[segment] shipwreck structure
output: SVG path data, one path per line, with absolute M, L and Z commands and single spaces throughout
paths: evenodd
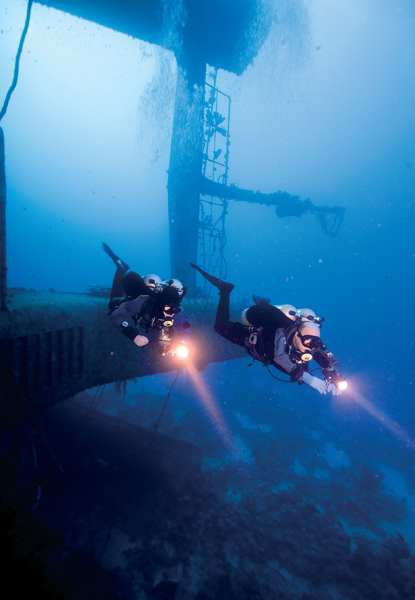
M 63 11 L 168 49 L 174 53 L 178 66 L 175 106 L 168 180 L 168 201 L 171 257 L 171 272 L 194 290 L 196 272 L 189 267 L 189 261 L 198 262 L 198 239 L 202 240 L 201 263 L 206 266 L 205 231 L 212 238 L 216 225 L 201 209 L 201 198 L 217 199 L 222 209 L 222 225 L 228 202 L 235 200 L 274 206 L 279 217 L 300 216 L 305 212 L 316 213 L 326 235 L 336 235 L 343 217 L 344 208 L 317 207 L 311 202 L 281 191 L 271 194 L 263 194 L 228 185 L 229 129 L 230 99 L 213 85 L 205 83 L 207 65 L 241 74 L 252 61 L 266 38 L 271 24 L 269 4 L 264 0 L 124 0 L 41 0 L 40 4 Z M 21 396 L 40 409 L 90 387 L 177 368 L 172 363 L 158 356 L 155 347 L 141 352 L 112 330 L 106 320 L 106 300 L 77 295 L 75 302 L 71 295 L 35 292 L 15 292 L 14 297 L 8 297 L 6 273 L 6 187 L 3 133 L 0 129 L 0 345 L 2 357 L 3 409 L 7 414 L 7 398 Z M 190 313 L 199 350 L 194 365 L 199 368 L 209 362 L 223 360 L 243 355 L 243 350 L 231 346 L 216 336 L 211 328 L 212 316 L 207 322 L 204 302 L 186 299 L 186 310 Z M 4 116 L 13 86 L 17 84 L 18 62 L 29 22 L 33 0 L 29 0 L 26 22 L 16 60 L 15 77 L 0 117 Z M 224 117 L 218 107 L 219 99 L 225 99 L 227 106 Z M 219 230 L 219 252 L 223 244 L 223 235 Z M 222 146 L 216 143 L 216 136 L 222 137 Z
M 151 343 L 145 348 L 139 348 L 114 328 L 107 317 L 109 300 L 86 294 L 57 293 L 53 291 L 43 291 L 12 289 L 9 295 L 8 310 L 0 312 L 3 331 L 0 341 L 0 374 L 3 401 L 0 408 L 6 416 L 9 412 L 9 399 L 14 398 L 14 402 L 24 402 L 33 410 L 42 410 L 61 400 L 69 399 L 78 393 L 92 387 L 183 368 L 202 369 L 210 363 L 241 357 L 246 354 L 242 348 L 230 344 L 215 334 L 212 327 L 217 298 L 212 298 L 207 307 L 205 298 L 183 299 L 184 310 L 192 325 L 192 336 L 189 361 L 181 361 L 169 355 L 163 357 L 158 351 L 158 343 Z M 234 319 L 238 318 L 245 305 L 237 303 L 233 305 Z
M 227 161 L 229 154 L 229 117 L 222 123 L 215 96 L 219 93 L 214 84 L 207 95 L 205 82 L 207 65 L 241 75 L 255 57 L 268 35 L 272 18 L 269 0 L 137 0 L 40 0 L 39 3 L 68 13 L 165 48 L 174 53 L 178 66 L 174 117 L 168 179 L 168 195 L 171 271 L 191 289 L 195 287 L 196 273 L 189 266 L 189 261 L 196 263 L 198 256 L 198 238 L 206 223 L 200 223 L 200 203 L 201 195 L 220 199 L 224 205 L 229 199 L 274 205 L 278 217 L 293 216 L 299 217 L 306 212 L 315 212 L 326 235 L 335 236 L 338 232 L 345 210 L 341 207 L 316 207 L 308 199 L 302 202 L 300 198 L 281 191 L 266 196 L 227 185 Z M 220 156 L 214 144 L 208 143 L 218 132 L 226 137 L 226 147 Z M 213 168 L 208 178 L 205 163 L 210 162 Z

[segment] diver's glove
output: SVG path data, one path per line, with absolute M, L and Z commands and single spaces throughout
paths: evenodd
M 321 394 L 326 394 L 327 392 L 327 386 L 326 382 L 318 378 L 311 375 L 307 372 L 304 372 L 300 380 L 304 382 L 311 387 L 315 389 Z
M 133 340 L 136 345 L 141 347 L 147 345 L 149 342 L 148 338 L 144 336 L 140 335 L 137 335 Z
M 326 390 L 334 396 L 341 395 L 342 393 L 342 391 L 337 388 L 338 387 L 331 383 L 329 383 Z

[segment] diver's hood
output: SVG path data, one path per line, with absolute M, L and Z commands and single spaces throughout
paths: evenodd
M 160 307 L 169 306 L 173 308 L 180 308 L 180 297 L 179 293 L 177 289 L 171 286 L 167 286 L 162 292 L 158 293 L 155 301 L 156 305 Z

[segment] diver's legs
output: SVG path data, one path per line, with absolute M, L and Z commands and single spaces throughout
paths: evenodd
M 240 346 L 244 346 L 245 330 L 241 322 L 230 322 L 230 294 L 234 288 L 234 284 L 223 281 L 209 274 L 193 263 L 189 264 L 203 275 L 202 276 L 219 290 L 220 298 L 217 310 L 214 329 L 217 333 L 229 341 Z
M 230 322 L 230 292 L 220 292 L 220 298 L 217 310 L 214 330 L 220 335 L 229 341 L 240 346 L 244 346 L 245 334 L 245 328 L 240 322 Z
M 125 272 L 122 281 L 122 286 L 124 291 L 126 295 L 131 297 L 136 298 L 141 295 L 153 295 L 150 289 L 146 285 L 143 278 L 137 273 L 133 271 L 129 271 L 126 275 Z
M 223 292 L 225 293 L 220 293 L 220 297 L 217 309 L 215 322 L 215 326 L 218 325 L 229 322 L 230 320 L 230 293 Z
M 109 308 L 112 309 L 117 306 L 117 302 L 113 302 L 114 299 L 120 300 L 122 297 L 128 296 L 132 298 L 136 298 L 141 295 L 151 295 L 151 294 L 142 277 L 138 273 L 131 271 L 125 273 L 124 269 L 118 266 L 113 281 L 109 305 Z
M 245 337 L 246 337 L 245 328 L 241 322 L 234 322 L 228 321 L 226 322 L 215 323 L 214 328 L 215 332 L 216 332 L 230 342 L 237 345 L 244 346 Z
M 125 295 L 123 286 L 122 282 L 125 275 L 125 271 L 121 266 L 117 266 L 116 272 L 113 280 L 110 298 L 110 305 L 113 298 L 121 298 Z
M 110 304 L 110 309 L 112 305 L 111 301 L 115 298 L 120 298 L 125 295 L 124 290 L 123 283 L 123 279 L 126 273 L 129 269 L 129 266 L 120 259 L 109 247 L 106 243 L 103 243 L 103 248 L 104 250 L 112 260 L 116 266 L 116 272 L 114 276 L 111 292 L 109 306 Z

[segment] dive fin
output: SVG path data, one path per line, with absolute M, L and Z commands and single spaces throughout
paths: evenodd
M 225 282 L 218 278 L 209 274 L 205 271 L 193 263 L 189 263 L 192 268 L 196 269 L 206 280 L 218 289 L 220 293 L 229 293 L 233 290 L 235 286 L 231 283 Z
M 106 243 L 103 243 L 103 248 L 104 250 L 113 261 L 117 268 L 121 267 L 124 271 L 128 271 L 130 268 L 127 264 L 120 259 L 109 247 Z

